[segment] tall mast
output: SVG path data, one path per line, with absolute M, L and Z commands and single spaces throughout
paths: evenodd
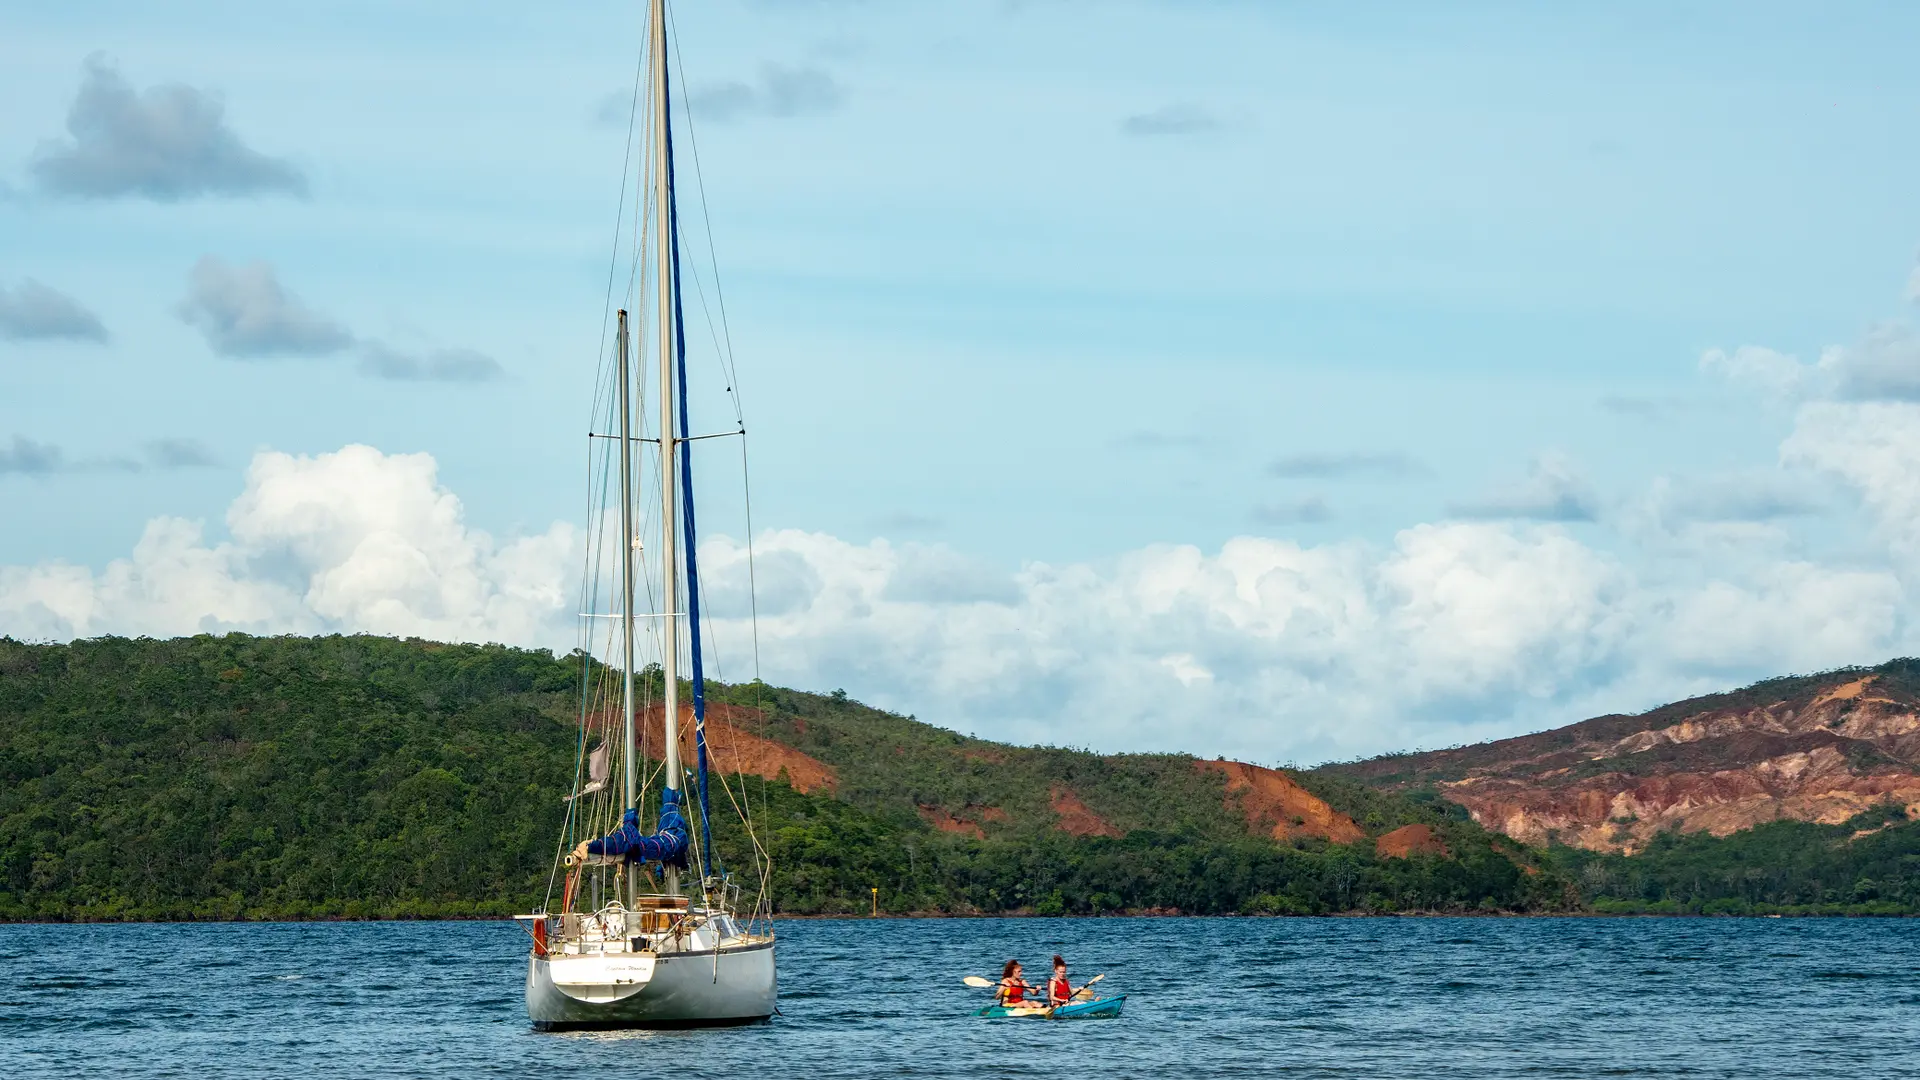
M 622 646 L 624 655 L 622 703 L 623 721 L 624 801 L 625 808 L 636 807 L 636 760 L 637 748 L 634 711 L 633 677 L 635 656 L 634 633 L 634 554 L 633 491 L 631 465 L 630 375 L 628 313 L 621 309 L 618 313 L 617 357 L 618 361 L 619 451 L 621 534 Z
M 655 219 L 654 230 L 657 240 L 657 311 L 660 413 L 661 515 L 662 616 L 664 788 L 677 791 L 681 785 L 678 733 L 678 552 L 676 538 L 678 472 L 675 466 L 677 448 L 673 406 L 674 370 L 672 281 L 670 272 L 673 239 L 669 217 L 669 182 L 666 159 L 670 120 L 668 98 L 665 0 L 652 0 L 649 52 L 654 108 L 655 145 L 652 157 Z M 669 865 L 666 869 L 666 892 L 679 893 L 678 871 Z

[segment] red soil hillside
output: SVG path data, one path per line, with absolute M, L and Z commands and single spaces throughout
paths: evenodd
M 1058 817 L 1055 828 L 1074 836 L 1098 836 L 1117 837 L 1123 834 L 1085 805 L 1071 789 L 1063 785 L 1054 785 L 1050 790 L 1050 808 Z
M 751 730 L 761 720 L 758 710 L 722 704 L 710 705 L 705 728 L 712 772 L 724 774 L 741 774 L 773 780 L 785 775 L 790 786 L 801 793 L 836 792 L 839 780 L 833 767 L 791 747 L 756 734 Z M 646 755 L 658 759 L 665 740 L 662 705 L 656 703 L 646 708 L 643 717 Z M 695 749 L 691 706 L 680 708 L 679 734 L 683 761 L 692 762 Z M 619 721 L 610 713 L 597 717 L 595 727 L 614 732 Z
M 1605 716 L 1556 730 L 1473 746 L 1323 768 L 1388 790 L 1430 786 L 1471 813 L 1477 822 L 1528 844 L 1545 844 L 1551 839 L 1590 849 L 1632 853 L 1663 828 L 1723 835 L 1780 818 L 1836 824 L 1876 804 L 1893 800 L 1920 814 L 1920 661 L 1895 661 L 1875 669 L 1773 680 L 1739 691 L 1684 701 L 1636 716 Z
M 1335 843 L 1352 843 L 1366 838 L 1364 832 L 1350 817 L 1340 813 L 1281 772 L 1248 763 L 1220 760 L 1196 760 L 1198 770 L 1219 772 L 1226 777 L 1227 810 L 1243 813 L 1251 829 L 1266 832 L 1279 841 L 1308 836 L 1320 837 Z
M 1422 822 L 1404 826 L 1381 835 L 1375 842 L 1376 854 L 1383 858 L 1407 858 L 1417 854 L 1447 856 L 1450 852 L 1433 827 Z

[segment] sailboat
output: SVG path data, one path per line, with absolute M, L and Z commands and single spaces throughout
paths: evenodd
M 651 312 L 642 311 L 640 335 L 655 331 L 657 425 L 648 437 L 643 399 L 637 431 L 634 397 L 645 398 L 644 360 L 633 357 L 628 310 L 618 310 L 605 415 L 615 430 L 595 432 L 602 483 L 610 486 L 617 461 L 618 527 L 589 528 L 597 556 L 589 558 L 583 622 L 583 695 L 576 775 L 545 901 L 537 911 L 520 917 L 531 938 L 524 986 L 529 1019 L 536 1030 L 694 1027 L 765 1022 L 775 1011 L 777 980 L 763 857 L 753 860 L 761 885 L 749 910 L 742 910 L 742 885 L 722 867 L 712 837 L 700 594 L 690 449 L 688 405 L 665 0 L 650 0 L 645 92 L 636 86 L 634 115 L 646 117 L 640 157 L 647 182 L 635 188 L 633 271 L 640 295 L 651 293 Z M 651 509 L 639 509 L 637 470 L 655 462 L 659 500 Z M 597 571 L 607 562 L 617 563 L 617 591 L 603 597 Z M 690 659 L 690 704 L 681 703 L 681 650 Z M 685 728 L 691 727 L 692 789 L 683 760 Z M 658 656 L 658 668 L 638 669 L 643 645 Z M 649 567 L 643 532 L 650 532 L 655 558 Z M 637 611 L 643 591 L 658 610 Z M 604 598 L 613 611 L 594 610 Z

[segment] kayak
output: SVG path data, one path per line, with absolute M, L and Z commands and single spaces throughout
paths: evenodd
M 1075 1002 L 1051 1008 L 1035 1005 L 1025 1005 L 1009 1007 L 996 1004 L 984 1007 L 974 1013 L 977 1018 L 1029 1018 L 1050 1019 L 1101 1018 L 1117 1017 L 1121 1014 L 1126 995 L 1120 995 Z
M 1126 996 L 1119 995 L 1114 997 L 1096 998 L 1058 1006 L 1051 1010 L 1052 1018 L 1060 1019 L 1083 1018 L 1103 1018 L 1118 1017 L 1121 1013 Z

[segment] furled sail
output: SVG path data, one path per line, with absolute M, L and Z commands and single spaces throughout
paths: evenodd
M 588 782 L 576 793 L 563 799 L 567 803 L 578 798 L 604 789 L 609 781 L 610 769 L 611 742 L 604 740 L 589 753 L 587 764 Z
M 688 867 L 689 826 L 680 808 L 681 791 L 668 789 L 663 791 L 658 831 L 653 836 L 645 836 L 640 829 L 637 809 L 631 807 L 626 810 L 620 827 L 603 838 L 588 842 L 587 854 L 611 857 L 624 857 L 627 862 L 659 862 L 682 869 Z
M 680 487 L 683 503 L 684 552 L 693 716 L 696 753 L 696 788 L 702 854 L 708 874 L 719 875 L 720 869 L 710 836 L 709 765 L 705 728 L 704 675 L 701 642 L 700 578 L 697 561 L 698 538 L 696 527 L 692 461 L 693 440 L 689 422 L 685 335 L 680 276 L 679 226 L 677 212 L 677 192 L 674 186 L 674 155 L 670 118 L 662 132 L 667 199 L 673 334 L 678 396 L 678 433 L 683 442 L 680 448 Z M 667 73 L 663 73 L 660 84 L 662 95 L 670 94 Z M 670 108 L 662 115 L 671 116 Z

